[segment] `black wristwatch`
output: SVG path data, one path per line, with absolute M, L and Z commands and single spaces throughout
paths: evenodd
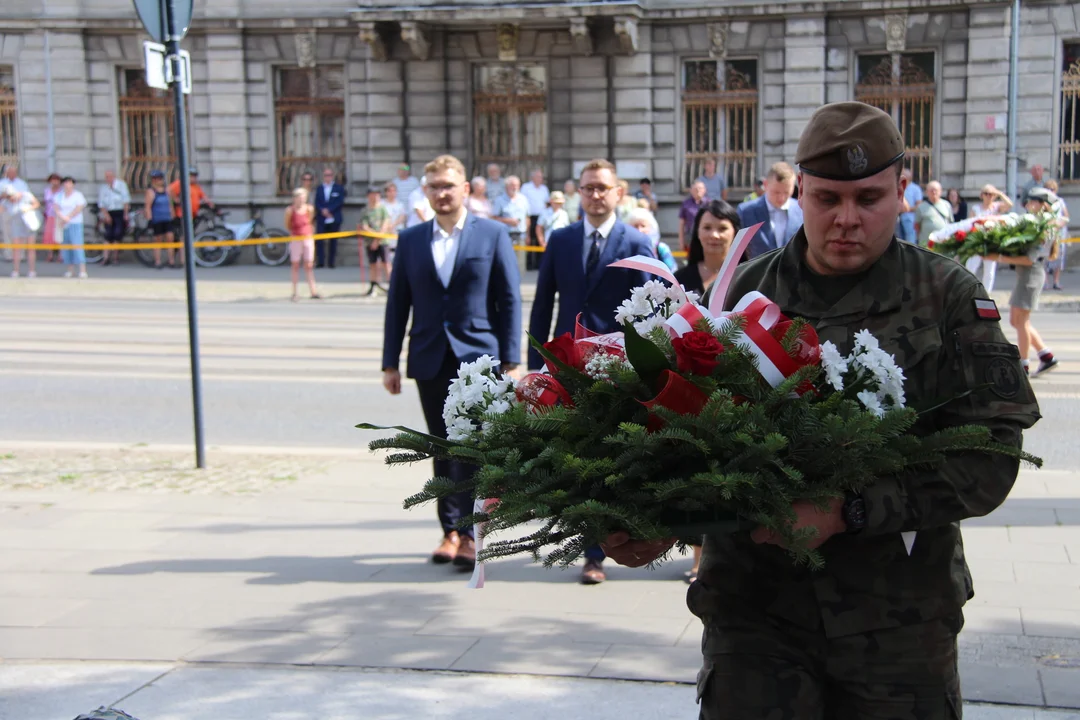
M 867 523 L 865 503 L 861 495 L 849 493 L 845 496 L 845 501 L 841 509 L 841 516 L 847 528 L 847 534 L 856 534 L 863 530 Z

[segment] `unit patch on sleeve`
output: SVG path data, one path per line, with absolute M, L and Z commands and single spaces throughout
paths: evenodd
M 976 298 L 974 303 L 977 316 L 981 319 L 999 321 L 1001 317 L 995 301 L 991 299 Z

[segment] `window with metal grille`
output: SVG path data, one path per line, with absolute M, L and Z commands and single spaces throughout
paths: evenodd
M 716 158 L 718 169 L 735 198 L 752 190 L 755 178 L 758 174 L 758 132 L 759 104 L 757 59 L 732 59 L 723 60 L 690 60 L 683 63 L 681 103 L 683 116 L 682 139 L 684 150 L 680 179 L 682 188 L 685 193 L 694 180 L 703 174 L 705 161 Z
M 473 81 L 473 126 L 472 171 L 473 175 L 483 175 L 487 164 L 496 163 L 502 167 L 504 175 L 515 174 L 525 179 L 533 169 L 548 169 L 548 129 L 546 67 L 532 64 L 513 65 L 498 64 L 475 66 Z
M 19 142 L 16 101 L 13 69 L 9 66 L 0 66 L 0 167 L 5 167 L 9 164 L 19 164 Z
M 1066 43 L 1064 47 L 1060 107 L 1060 119 L 1058 133 L 1058 161 L 1056 170 L 1061 182 L 1080 182 L 1080 106 L 1080 43 Z
M 892 115 L 903 135 L 906 147 L 905 167 L 911 170 L 915 182 L 922 185 L 936 179 L 933 173 L 934 123 L 936 89 L 935 78 L 935 56 L 933 52 L 890 53 L 862 54 L 857 58 L 855 99 L 880 108 Z
M 320 178 L 322 168 L 328 166 L 336 170 L 338 182 L 345 182 L 346 153 L 345 148 L 345 74 L 342 66 L 319 66 L 314 68 L 279 68 L 275 77 L 276 166 L 276 190 L 279 195 L 285 195 L 301 185 L 300 178 L 306 170 Z
M 144 190 L 150 186 L 150 171 L 163 170 L 169 183 L 178 177 L 178 160 L 176 146 L 176 130 L 174 106 L 169 92 L 149 87 L 145 81 L 145 71 L 140 68 L 120 68 L 118 74 L 121 162 L 120 175 L 134 192 Z

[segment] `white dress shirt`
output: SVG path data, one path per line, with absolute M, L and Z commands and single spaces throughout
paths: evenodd
M 599 251 L 602 256 L 609 236 L 617 219 L 614 213 L 598 228 L 593 226 L 587 217 L 584 221 L 583 266 L 587 267 L 588 259 L 592 244 L 592 239 L 593 233 L 598 231 L 600 235 L 599 244 Z
M 444 287 L 448 287 L 452 276 L 460 243 L 461 237 L 468 213 L 463 210 L 450 233 L 445 232 L 439 224 L 437 219 L 433 220 L 432 253 L 436 269 L 440 280 Z
M 520 192 L 528 200 L 530 216 L 538 216 L 542 215 L 550 199 L 550 193 L 548 187 L 543 184 L 538 186 L 529 181 L 520 188 Z
M 789 199 L 779 208 L 775 208 L 766 197 L 766 204 L 769 214 L 771 227 L 777 248 L 784 246 L 787 240 L 788 212 L 792 201 Z
M 119 211 L 124 210 L 124 205 L 130 205 L 131 200 L 129 189 L 125 182 L 119 179 L 115 179 L 112 185 L 102 184 L 99 189 L 98 198 L 99 209 L 105 211 Z
M 332 183 L 328 184 L 324 183 L 322 187 L 324 191 L 324 201 L 328 203 L 331 197 L 333 187 Z

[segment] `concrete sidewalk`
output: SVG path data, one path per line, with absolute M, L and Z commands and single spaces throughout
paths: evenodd
M 38 263 L 39 277 L 33 280 L 0 278 L 0 297 L 60 297 L 106 299 L 180 300 L 186 297 L 183 272 L 179 270 L 155 270 L 132 264 L 106 267 L 91 266 L 88 280 L 64 279 L 62 265 Z M 288 301 L 291 291 L 288 266 L 275 268 L 258 265 L 232 265 L 223 268 L 197 268 L 197 293 L 200 300 L 206 302 Z M 328 302 L 384 305 L 385 297 L 381 292 L 368 298 L 369 283 L 362 280 L 358 267 L 339 267 L 332 270 L 316 270 L 316 277 L 321 293 Z M 1042 311 L 1080 312 L 1080 273 L 1068 271 L 1062 275 L 1063 291 L 1046 290 L 1041 297 L 1040 306 Z M 993 296 L 1003 310 L 1007 307 L 1009 295 L 1014 284 L 1014 273 L 1006 267 L 999 270 Z M 535 294 L 537 271 L 523 274 L 522 289 L 523 300 L 530 303 Z M 306 302 L 306 285 L 301 281 L 301 299 Z
M 478 720 L 626 720 L 689 720 L 697 715 L 692 685 L 567 678 L 382 670 L 177 665 L 146 663 L 84 663 L 18 664 L 0 664 L 0 717 L 16 720 L 67 720 L 102 705 L 119 708 L 142 720 L 183 720 L 210 715 L 215 720 L 352 720 L 359 718 L 394 720 L 474 718 Z M 1049 709 L 965 704 L 965 720 L 1080 720 L 1080 714 Z
M 0 463 L 0 653 L 8 683 L 17 661 L 75 661 L 249 665 L 289 668 L 384 668 L 692 683 L 698 668 L 700 623 L 684 607 L 686 557 L 652 571 L 610 567 L 609 582 L 596 588 L 579 586 L 574 571 L 545 570 L 519 558 L 490 564 L 484 590 L 466 590 L 464 575 L 426 561 L 438 535 L 432 509 L 401 510 L 401 500 L 421 485 L 427 465 L 391 470 L 373 458 L 340 459 L 325 472 L 258 488 L 170 490 L 165 482 L 142 491 L 66 487 L 74 467 L 51 483 L 29 483 Z M 966 523 L 965 538 L 978 594 L 966 611 L 967 625 L 961 637 L 961 671 L 967 700 L 1038 707 L 1080 708 L 1080 477 L 1068 471 L 1024 472 L 1008 502 L 990 517 Z M 679 688 L 679 709 L 658 717 L 691 717 L 694 711 L 691 691 Z M 586 698 L 610 698 L 601 691 Z

